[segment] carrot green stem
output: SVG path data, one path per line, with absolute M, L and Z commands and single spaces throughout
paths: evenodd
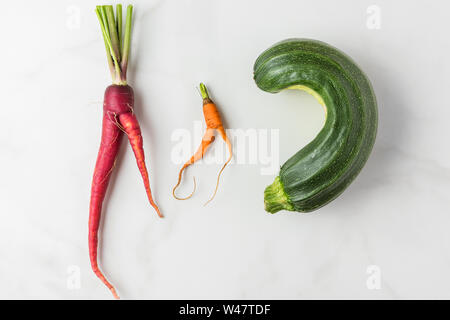
M 103 36 L 106 44 L 108 48 L 107 49 L 107 53 L 112 59 L 113 66 L 114 70 L 113 82 L 116 83 L 120 82 L 120 69 L 118 63 L 117 57 L 115 55 L 113 47 L 111 41 L 109 28 L 108 21 L 105 8 L 102 6 L 97 6 L 96 10 L 99 20 Z
M 104 39 L 105 47 L 107 55 L 107 59 L 109 68 L 110 68 L 111 76 L 114 81 L 115 78 L 115 70 L 114 65 L 110 52 L 109 45 L 107 40 L 105 26 L 104 28 L 103 21 L 101 15 L 101 11 L 98 6 L 96 9 L 96 14 L 100 23 L 102 34 Z
M 130 4 L 129 6 L 128 4 L 127 11 L 125 30 L 122 53 L 123 51 L 123 56 L 121 64 L 122 69 L 125 80 L 126 79 L 126 75 L 128 63 L 129 54 L 131 42 L 131 32 L 132 14 L 133 8 Z
M 122 17 L 122 6 L 121 4 L 117 4 L 116 7 L 116 27 L 118 35 L 119 43 L 119 47 L 120 55 L 122 55 L 122 24 L 123 26 Z
M 104 9 L 106 14 L 108 27 L 109 29 L 109 34 L 111 41 L 112 49 L 113 51 L 117 61 L 120 61 L 120 50 L 118 34 L 114 14 L 113 6 L 109 5 L 105 6 L 103 6 Z
M 96 12 L 100 25 L 106 48 L 108 64 L 111 72 L 112 78 L 114 84 L 123 85 L 127 85 L 126 76 L 126 72 L 130 47 L 131 31 L 132 8 L 131 4 L 127 7 L 127 16 L 124 40 L 122 41 L 123 36 L 122 19 L 122 5 L 118 4 L 116 7 L 116 15 L 114 15 L 114 10 L 112 5 L 98 6 L 96 8 Z
M 208 91 L 206 87 L 203 83 L 200 83 L 200 92 L 203 99 L 209 99 L 209 96 Z

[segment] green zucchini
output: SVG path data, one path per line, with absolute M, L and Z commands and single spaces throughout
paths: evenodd
M 369 80 L 352 59 L 338 49 L 320 41 L 305 39 L 288 39 L 274 45 L 262 53 L 257 59 L 254 65 L 254 80 L 259 88 L 270 93 L 276 93 L 285 89 L 298 89 L 307 91 L 317 98 L 326 109 L 326 120 L 324 126 L 312 142 L 296 153 L 281 167 L 279 175 L 272 184 L 265 189 L 264 195 L 265 209 L 272 214 L 280 210 L 308 212 L 318 209 L 338 197 L 356 177 L 368 159 L 376 137 L 378 118 L 376 98 Z

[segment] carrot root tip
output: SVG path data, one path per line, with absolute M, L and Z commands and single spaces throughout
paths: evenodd
M 196 180 L 194 176 L 193 179 L 193 185 L 194 183 L 193 191 L 187 197 L 181 198 L 183 197 L 178 197 L 175 193 L 176 190 L 179 185 L 178 183 L 173 189 L 173 191 L 172 193 L 175 199 L 180 200 L 186 200 L 192 197 L 196 190 Z
M 114 287 L 111 287 L 110 290 L 112 294 L 116 300 L 120 300 L 120 298 L 117 293 Z
M 159 217 L 160 218 L 164 218 L 164 216 L 160 211 L 158 206 L 155 205 L 157 204 L 153 205 L 152 205 L 157 213 Z

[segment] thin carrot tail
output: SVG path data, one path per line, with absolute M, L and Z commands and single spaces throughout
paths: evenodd
M 95 228 L 94 229 L 94 231 L 89 233 L 90 258 L 91 264 L 92 269 L 96 276 L 106 285 L 113 295 L 115 299 L 120 299 L 114 287 L 106 278 L 100 270 L 98 266 L 97 257 L 97 251 L 98 243 L 97 232 Z
M 136 156 L 137 160 L 137 164 L 144 182 L 145 189 L 150 203 L 152 207 L 156 210 L 157 213 L 160 218 L 163 218 L 163 216 L 159 209 L 159 208 L 153 199 L 149 181 L 148 173 L 144 160 L 138 160 L 138 156 Z M 133 142 L 132 144 L 132 148 L 135 149 L 135 147 L 133 147 Z M 136 155 L 136 150 L 133 150 L 135 153 Z
M 94 266 L 92 268 L 94 272 L 97 276 L 108 288 L 111 292 L 115 299 L 120 299 L 113 285 L 107 280 L 99 269 L 98 266 L 95 269 Z
M 176 190 L 179 186 L 181 182 L 182 176 L 183 171 L 191 164 L 190 161 L 186 163 L 185 163 L 181 169 L 179 173 L 177 184 L 174 187 L 172 191 L 173 197 L 178 200 L 186 200 L 192 197 L 196 190 L 196 182 L 195 177 L 193 177 L 193 181 L 194 185 L 193 190 L 188 196 L 184 197 L 179 197 L 175 194 Z
M 154 201 L 152 195 L 149 179 L 148 172 L 145 163 L 145 156 L 143 148 L 143 140 L 140 127 L 137 119 L 134 114 L 130 113 L 126 113 L 119 116 L 119 121 L 128 137 L 137 162 L 138 167 L 142 177 L 147 195 L 150 203 L 157 213 L 159 217 L 163 217 L 158 207 Z
M 90 231 L 89 238 L 89 243 L 91 267 L 96 276 L 106 285 L 113 295 L 115 299 L 120 299 L 114 287 L 106 278 L 100 270 L 98 266 L 97 257 L 97 248 L 98 244 L 97 231 L 94 231 L 92 234 Z
M 227 145 L 229 153 L 229 157 L 225 163 L 222 167 L 217 177 L 216 186 L 213 194 L 211 197 L 204 205 L 205 206 L 213 200 L 216 195 L 219 185 L 221 175 L 225 168 L 229 163 L 231 161 L 232 157 L 233 156 L 231 143 L 223 127 L 219 127 L 217 130 L 219 131 L 222 137 Z
M 182 178 L 182 174 L 186 168 L 194 163 L 199 160 L 202 159 L 206 151 L 211 144 L 215 139 L 214 134 L 214 130 L 209 128 L 208 128 L 203 136 L 201 144 L 195 153 L 190 159 L 190 160 L 185 163 L 179 172 L 177 184 L 174 187 L 172 193 L 175 199 L 180 200 L 186 200 L 192 197 L 196 190 L 196 183 L 195 176 L 193 179 L 194 183 L 194 187 L 192 192 L 186 197 L 180 197 L 176 196 L 175 191 L 179 187 Z

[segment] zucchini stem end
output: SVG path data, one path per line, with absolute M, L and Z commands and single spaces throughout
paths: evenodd
M 285 192 L 281 181 L 279 176 L 277 176 L 274 182 L 265 189 L 264 194 L 264 200 L 265 210 L 272 214 L 282 210 L 294 211 L 294 208 Z

